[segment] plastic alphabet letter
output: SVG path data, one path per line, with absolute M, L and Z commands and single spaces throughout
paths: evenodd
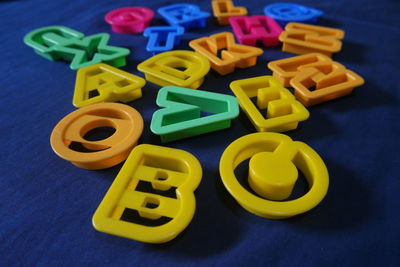
M 196 204 L 194 193 L 202 178 L 202 169 L 198 160 L 191 154 L 182 150 L 146 144 L 142 144 L 134 148 L 97 209 L 92 220 L 94 228 L 99 231 L 148 243 L 163 243 L 172 240 L 188 226 L 194 215 Z
M 71 61 L 70 66 L 71 69 L 76 70 L 83 67 L 98 63 L 105 63 L 116 67 L 120 67 L 126 65 L 126 56 L 130 54 L 129 49 L 107 45 L 111 35 L 105 33 L 94 34 L 72 42 L 56 45 L 54 50 L 62 54 L 65 60 Z
M 186 31 L 191 28 L 204 28 L 206 25 L 206 19 L 211 15 L 207 12 L 201 11 L 199 7 L 195 5 L 182 3 L 183 4 L 174 4 L 162 7 L 157 10 L 158 13 L 171 25 L 176 25 L 184 27 Z
M 239 110 L 237 100 L 232 96 L 205 91 L 196 90 L 192 90 L 185 88 L 168 86 L 160 89 L 157 98 L 157 105 L 164 108 L 156 111 L 153 115 L 150 128 L 154 134 L 160 135 L 162 142 L 168 142 L 223 129 L 230 127 L 231 121 L 239 115 Z M 210 114 L 202 116 L 201 112 Z
M 106 22 L 111 25 L 114 32 L 121 33 L 139 33 L 143 32 L 146 27 L 150 24 L 150 22 L 154 16 L 154 12 L 150 9 L 142 7 L 122 7 L 124 8 L 119 8 L 111 11 L 106 14 L 105 17 Z
M 213 0 L 211 4 L 212 4 L 213 13 L 214 15 L 217 19 L 219 24 L 222 25 L 229 25 L 229 19 L 230 17 L 239 16 L 246 16 L 247 14 L 247 9 L 244 7 L 235 7 L 232 1 L 230 0 Z
M 54 46 L 58 43 L 67 42 L 71 40 L 71 39 L 78 40 L 84 37 L 84 34 L 64 26 L 48 26 L 46 27 L 38 28 L 25 35 L 24 39 L 24 43 L 29 46 L 33 48 L 36 53 L 45 58 L 51 60 L 57 60 L 63 56 L 59 52 L 55 51 Z M 58 39 L 58 42 L 53 41 Z
M 106 33 L 101 33 L 85 37 L 80 33 L 68 28 L 60 26 L 50 26 L 37 29 L 27 34 L 24 38 L 24 42 L 35 50 L 35 52 L 49 60 L 55 60 L 62 59 L 66 61 L 70 61 L 70 68 L 74 70 L 97 63 L 106 63 L 115 67 L 120 67 L 126 65 L 126 56 L 130 54 L 129 49 L 108 45 L 110 35 Z
M 174 50 L 158 54 L 137 65 L 138 70 L 145 73 L 146 80 L 161 86 L 166 86 L 171 85 L 189 88 L 196 89 L 203 83 L 204 77 L 210 70 L 210 62 L 202 55 L 192 51 L 178 50 Z
M 252 78 L 234 81 L 229 85 L 237 98 L 240 105 L 258 131 L 262 132 L 266 131 L 283 132 L 297 128 L 298 122 L 305 120 L 309 117 L 309 113 L 305 107 L 299 102 L 295 100 L 295 98 L 290 91 L 283 87 L 276 79 L 271 76 L 262 76 Z M 258 109 L 266 109 L 266 118 L 262 115 Z M 254 104 L 250 98 L 257 97 L 257 105 Z
M 279 36 L 282 31 L 281 26 L 273 19 L 269 17 L 260 15 L 261 16 L 246 16 L 232 17 L 228 20 L 231 26 L 236 37 L 241 44 L 253 46 L 257 46 L 257 41 L 261 41 L 264 46 L 277 46 L 279 43 Z
M 283 27 L 290 22 L 295 22 L 311 24 L 315 24 L 318 18 L 324 14 L 322 11 L 316 9 L 301 5 L 292 3 L 275 3 L 265 6 L 264 11 L 265 15 L 270 17 L 274 19 Z
M 130 102 L 141 97 L 142 96 L 142 92 L 141 88 L 145 85 L 146 81 L 142 78 L 106 64 L 95 64 L 79 69 L 78 71 L 75 86 L 73 101 L 73 105 L 77 108 L 97 103 L 121 101 L 125 103 Z
M 221 157 L 219 166 L 221 179 L 225 187 L 243 208 L 256 215 L 271 219 L 282 219 L 294 216 L 309 211 L 320 203 L 326 195 L 329 185 L 329 175 L 326 167 L 323 161 L 317 153 L 305 143 L 294 141 L 289 137 L 285 135 L 276 133 L 253 133 L 241 137 L 230 144 L 225 150 Z M 304 175 L 310 187 L 307 193 L 300 197 L 293 200 L 286 200 L 291 194 L 299 175 L 299 171 Z M 238 180 L 234 171 L 237 166 L 249 158 L 248 186 L 257 194 L 248 191 Z
M 185 31 L 183 27 L 177 26 L 159 26 L 155 27 L 149 27 L 144 31 L 143 35 L 149 38 L 147 43 L 146 50 L 153 53 L 153 55 L 157 54 L 157 53 L 169 51 L 173 49 L 175 45 L 179 45 L 180 41 L 180 37 Z
M 280 35 L 279 39 L 283 44 L 282 49 L 283 51 L 298 54 L 305 54 L 315 52 L 321 53 L 325 55 L 330 57 L 332 54 L 340 51 L 342 47 L 342 43 L 341 41 L 344 37 L 345 32 L 339 29 L 292 22 L 286 25 L 285 30 Z
M 268 66 L 273 72 L 273 76 L 283 82 L 286 86 L 290 86 L 294 88 L 294 93 L 297 99 L 305 106 L 311 106 L 350 94 L 354 87 L 361 86 L 364 82 L 363 78 L 351 71 L 347 69 L 342 65 L 333 61 L 328 57 L 318 53 L 307 54 L 269 62 Z M 315 90 L 311 89 L 315 86 Z
M 228 32 L 223 32 L 213 35 L 193 40 L 188 44 L 197 52 L 208 58 L 211 64 L 211 67 L 221 75 L 225 75 L 234 71 L 235 67 L 246 68 L 256 65 L 257 57 L 263 53 L 263 50 L 259 48 L 243 45 L 236 44 L 232 33 Z M 218 57 L 218 51 L 222 50 L 221 57 Z
M 278 81 L 282 83 L 284 87 L 290 87 L 290 80 L 294 78 L 295 76 L 299 74 L 299 67 L 304 67 L 315 64 L 330 62 L 332 61 L 330 58 L 322 54 L 316 53 L 311 53 L 304 55 L 291 57 L 280 60 L 272 61 L 268 63 L 268 68 L 273 71 L 273 75 Z
M 134 146 L 135 146 L 143 131 L 143 120 L 139 112 L 127 105 L 116 103 L 101 103 L 87 106 L 74 111 L 66 116 L 56 125 L 51 134 L 50 141 L 53 151 L 60 157 L 81 168 L 92 170 L 105 169 L 116 165 L 125 160 Z M 88 140 L 85 136 L 93 130 L 104 127 L 113 128 L 115 132 L 112 135 L 100 140 Z

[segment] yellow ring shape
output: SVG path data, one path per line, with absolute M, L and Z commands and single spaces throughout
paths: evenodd
M 297 215 L 308 211 L 320 203 L 327 193 L 329 182 L 328 171 L 323 161 L 317 153 L 305 143 L 294 141 L 289 137 L 285 135 L 276 133 L 265 132 L 246 135 L 232 142 L 225 150 L 220 160 L 220 174 L 223 184 L 229 192 L 238 202 L 241 206 L 250 212 L 262 217 L 273 219 L 282 219 Z M 274 201 L 262 198 L 248 191 L 240 184 L 235 175 L 234 170 L 240 163 L 250 158 L 259 153 L 268 152 L 279 156 L 276 158 L 284 158 L 291 161 L 305 176 L 310 188 L 306 194 L 299 198 L 293 200 L 283 201 Z M 281 170 L 285 175 L 285 169 Z

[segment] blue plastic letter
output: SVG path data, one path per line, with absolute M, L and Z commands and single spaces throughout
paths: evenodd
M 302 5 L 290 3 L 276 3 L 265 6 L 264 11 L 265 15 L 270 17 L 274 19 L 283 27 L 289 22 L 298 22 L 302 23 L 315 24 L 318 18 L 324 14 L 322 11 L 312 8 L 307 7 Z
M 143 34 L 144 36 L 149 38 L 146 48 L 147 52 L 152 52 L 154 55 L 158 53 L 169 51 L 173 49 L 174 45 L 178 45 L 180 42 L 180 37 L 184 32 L 184 28 L 179 26 L 157 26 L 151 27 L 146 28 Z
M 159 8 L 158 8 L 157 12 L 171 25 L 178 25 L 184 27 L 186 30 L 190 28 L 204 28 L 206 25 L 206 20 L 210 15 L 210 13 L 201 11 L 199 7 L 195 5 L 189 4 L 173 4 Z

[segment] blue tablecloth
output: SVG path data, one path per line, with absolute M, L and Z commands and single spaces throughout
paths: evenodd
M 151 245 L 97 232 L 92 226 L 91 217 L 122 165 L 105 170 L 89 171 L 78 168 L 56 156 L 49 144 L 50 133 L 60 119 L 76 109 L 71 105 L 76 73 L 64 62 L 52 62 L 38 56 L 22 41 L 25 34 L 36 28 L 49 25 L 64 25 L 89 35 L 104 31 L 111 34 L 110 44 L 131 49 L 131 54 L 123 70 L 143 76 L 136 68 L 137 64 L 152 56 L 145 49 L 146 38 L 140 35 L 126 35 L 113 33 L 103 17 L 110 10 L 125 6 L 145 6 L 154 9 L 174 1 L 87 1 L 4 0 L 0 2 L 1 52 L 0 75 L 1 116 L 0 243 L 0 266 L 36 265 L 49 266 L 103 265 L 156 265 L 297 266 L 397 266 L 400 261 L 400 179 L 399 104 L 400 48 L 400 2 L 396 0 L 378 1 L 297 1 L 303 4 L 323 10 L 326 14 L 318 21 L 319 25 L 341 28 L 346 32 L 342 51 L 333 58 L 365 78 L 365 85 L 356 89 L 350 96 L 309 108 L 311 116 L 296 129 L 286 133 L 295 140 L 303 141 L 315 149 L 325 161 L 330 173 L 330 185 L 328 194 L 321 204 L 306 214 L 285 220 L 270 220 L 252 215 L 239 206 L 223 187 L 218 170 L 219 157 L 232 140 L 256 131 L 242 111 L 229 129 L 167 144 L 190 152 L 198 158 L 205 172 L 196 193 L 197 207 L 192 223 L 180 236 L 171 242 L 160 245 Z M 269 61 L 291 56 L 277 48 L 266 48 L 255 67 L 236 71 L 223 77 L 211 70 L 200 89 L 230 94 L 229 83 L 234 80 L 271 74 L 266 65 Z M 152 134 L 149 128 L 152 113 L 157 109 L 155 100 L 159 86 L 147 82 L 142 98 L 129 104 L 143 115 L 146 124 L 140 143 L 160 144 L 159 137 Z M 185 34 L 179 49 L 189 49 L 187 41 L 214 33 L 231 30 L 229 26 L 219 26 L 214 18 L 209 18 L 206 29 L 193 30 Z M 236 5 L 247 7 L 250 15 L 263 14 L 263 7 L 270 2 L 235 0 Z M 210 1 L 192 1 L 204 10 L 211 11 Z M 151 25 L 166 25 L 160 16 L 156 15 Z

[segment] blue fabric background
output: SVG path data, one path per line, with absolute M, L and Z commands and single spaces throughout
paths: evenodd
M 125 35 L 113 33 L 102 17 L 110 10 L 124 6 L 145 6 L 154 10 L 173 1 L 72 1 L 64 0 L 6 1 L 0 2 L 1 61 L 0 65 L 1 85 L 0 93 L 1 161 L 0 198 L 0 266 L 34 265 L 43 266 L 62 266 L 111 264 L 123 266 L 142 265 L 157 266 L 161 265 L 304 266 L 398 266 L 400 259 L 399 136 L 400 4 L 398 0 L 374 1 L 297 1 L 326 12 L 319 21 L 320 25 L 338 27 L 346 31 L 342 51 L 333 58 L 365 78 L 365 85 L 356 89 L 351 96 L 310 108 L 311 117 L 288 135 L 313 147 L 325 161 L 330 173 L 330 186 L 328 194 L 321 204 L 308 213 L 291 219 L 274 221 L 252 215 L 240 207 L 222 186 L 218 171 L 219 158 L 227 145 L 237 138 L 256 131 L 242 112 L 229 129 L 176 142 L 166 145 L 190 151 L 201 161 L 204 173 L 202 181 L 196 192 L 197 209 L 191 224 L 178 238 L 164 245 L 149 245 L 95 231 L 91 223 L 92 215 L 120 169 L 121 165 L 106 170 L 90 171 L 80 169 L 59 158 L 52 152 L 49 142 L 50 133 L 60 119 L 75 109 L 71 104 L 76 73 L 64 62 L 51 62 L 40 57 L 22 43 L 23 36 L 31 30 L 48 25 L 65 25 L 88 35 L 100 32 L 111 33 L 110 44 L 129 48 L 131 52 L 124 70 L 142 76 L 136 69 L 136 65 L 151 56 L 145 50 L 146 39 L 140 35 Z M 269 61 L 291 56 L 277 48 L 266 48 L 256 66 L 221 77 L 211 70 L 200 89 L 231 94 L 228 86 L 231 81 L 244 78 L 271 74 L 266 65 Z M 130 104 L 143 115 L 146 124 L 140 143 L 160 144 L 159 137 L 152 134 L 149 129 L 151 115 L 157 109 L 155 99 L 159 86 L 148 83 L 143 90 L 144 97 Z M 231 29 L 219 26 L 214 18 L 209 18 L 207 28 L 188 32 L 184 37 L 179 49 L 189 49 L 187 43 L 192 39 Z M 236 5 L 247 6 L 250 15 L 263 14 L 263 7 L 270 1 L 253 1 L 235 0 Z M 206 10 L 211 12 L 210 1 L 192 1 Z M 164 25 L 163 19 L 156 15 L 152 25 Z

